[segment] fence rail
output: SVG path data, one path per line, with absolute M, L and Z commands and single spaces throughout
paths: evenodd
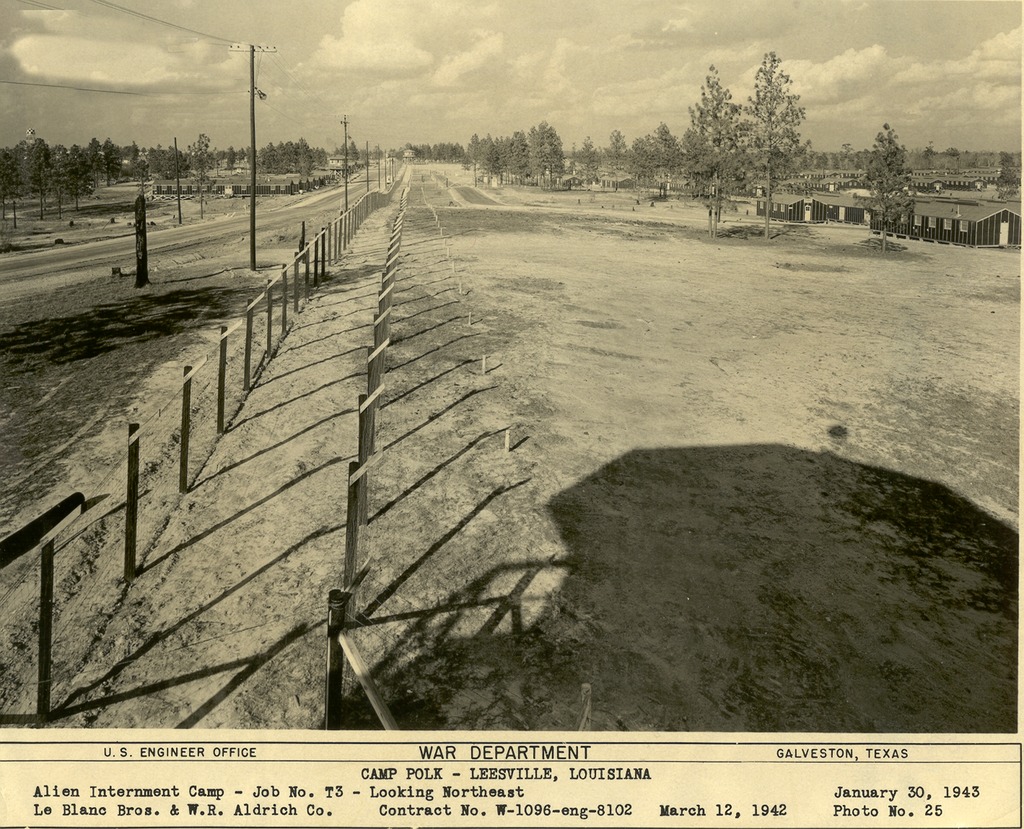
M 144 480 L 155 473 L 143 464 L 143 448 L 151 441 L 158 450 L 162 444 L 155 428 L 166 408 L 181 399 L 181 420 L 163 443 L 178 438 L 177 489 L 180 494 L 190 491 L 191 438 L 197 426 L 193 383 L 208 363 L 217 364 L 217 377 L 199 391 L 215 386 L 215 439 L 227 430 L 231 343 L 235 333 L 245 326 L 240 398 L 233 401 L 239 408 L 289 331 L 288 304 L 292 303 L 292 326 L 311 294 L 326 278 L 330 266 L 341 261 L 360 226 L 372 212 L 389 203 L 401 175 L 384 191 L 376 190 L 365 193 L 345 212 L 335 217 L 310 240 L 304 242 L 290 262 L 283 263 L 276 274 L 267 279 L 265 288 L 246 305 L 244 318 L 220 327 L 216 361 L 207 356 L 184 368 L 178 389 L 160 405 L 155 414 L 143 423 L 129 423 L 124 457 L 110 469 L 95 489 L 100 492 L 124 468 L 124 501 L 100 515 L 93 509 L 110 497 L 109 491 L 87 499 L 83 493 L 75 493 L 0 541 L 0 570 L 38 550 L 39 556 L 40 590 L 37 699 L 35 713 L 0 713 L 0 724 L 45 723 L 51 718 L 55 630 L 54 556 L 81 538 L 91 542 L 90 530 L 99 527 L 101 533 L 112 528 L 106 523 L 123 509 L 124 556 L 121 585 L 132 584 L 138 573 L 139 549 L 145 551 L 159 533 L 160 521 L 147 537 L 140 532 L 140 506 L 145 493 Z M 261 354 L 254 351 L 259 348 L 255 312 L 262 308 L 265 312 L 265 345 Z M 276 285 L 280 284 L 280 330 L 275 340 Z M 29 576 L 26 570 L 19 584 Z M 289 285 L 288 271 L 294 272 Z

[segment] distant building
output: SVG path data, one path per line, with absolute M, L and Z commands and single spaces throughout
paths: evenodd
M 971 247 L 1021 247 L 1021 206 L 1015 203 L 966 199 L 915 199 L 913 213 L 903 221 L 887 223 L 886 230 L 895 237 Z M 869 226 L 873 232 L 882 232 L 882 222 L 872 216 L 870 208 L 854 196 L 836 193 L 815 193 L 810 196 L 792 195 L 772 195 L 771 216 L 775 220 L 789 222 L 837 223 Z M 765 202 L 763 198 L 757 200 L 757 215 L 765 216 Z
M 914 212 L 907 221 L 891 223 L 885 229 L 899 238 L 919 239 L 925 241 L 974 247 L 1021 247 L 1021 205 L 1001 202 L 961 199 L 937 200 L 915 200 Z M 880 232 L 883 224 L 877 220 L 871 220 L 872 230 Z
M 266 177 L 265 181 L 258 183 L 256 187 L 256 195 L 266 196 L 281 195 L 291 195 L 312 190 L 335 182 L 334 177 L 318 176 L 302 179 L 294 179 L 286 177 Z M 243 176 L 233 176 L 209 182 L 203 188 L 203 193 L 213 196 L 251 196 L 251 179 Z M 158 180 L 153 183 L 153 196 L 158 197 L 175 197 L 177 192 L 176 182 L 172 180 Z M 200 188 L 189 181 L 181 181 L 181 195 L 186 198 L 197 196 Z
M 779 221 L 798 222 L 808 222 L 812 221 L 811 212 L 811 198 L 807 196 L 790 194 L 773 194 L 770 209 L 770 217 Z M 756 205 L 757 215 L 764 216 L 766 208 L 766 201 L 763 196 L 757 199 Z
M 600 180 L 600 185 L 603 189 L 616 190 L 634 189 L 634 181 L 631 177 L 619 172 L 608 172 L 603 174 Z
M 854 196 L 836 193 L 817 193 L 812 196 L 811 203 L 811 221 L 821 223 L 837 223 L 867 225 L 869 210 Z

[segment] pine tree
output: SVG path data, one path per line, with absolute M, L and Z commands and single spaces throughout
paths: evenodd
M 741 175 L 741 145 L 742 130 L 739 105 L 732 103 L 730 91 L 721 85 L 716 68 L 712 64 L 701 91 L 700 101 L 690 109 L 691 126 L 684 135 L 683 143 L 688 177 L 697 184 L 709 215 L 709 236 L 716 237 L 722 206 L 733 184 Z
M 210 150 L 210 138 L 204 134 L 200 134 L 196 141 L 189 148 L 189 153 L 191 157 L 191 169 L 192 177 L 199 191 L 200 207 L 200 218 L 204 218 L 204 191 L 209 178 L 208 174 L 212 161 Z
M 906 165 L 907 149 L 898 143 L 898 137 L 888 123 L 884 123 L 882 132 L 878 132 L 870 154 L 866 171 L 866 179 L 870 192 L 865 204 L 871 208 L 872 218 L 879 221 L 881 229 L 881 247 L 883 255 L 887 249 L 887 235 L 890 225 L 902 221 L 908 220 L 914 209 L 914 201 L 911 192 L 911 172 Z
M 798 129 L 805 116 L 805 110 L 797 105 L 800 96 L 790 93 L 791 79 L 781 68 L 781 61 L 774 51 L 765 55 L 755 78 L 754 96 L 749 98 L 745 111 L 750 120 L 748 145 L 753 169 L 764 182 L 765 212 L 765 242 L 770 240 L 770 227 L 771 199 L 775 181 L 785 177 L 792 169 L 793 163 L 800 151 L 800 137 Z
M 1021 170 L 1013 155 L 1007 152 L 999 152 L 1000 173 L 996 182 L 998 196 L 1002 199 L 1014 198 L 1019 194 L 1021 181 Z
M 590 184 L 597 181 L 599 172 L 598 167 L 598 152 L 594 145 L 590 136 L 586 136 L 577 155 L 577 161 L 579 165 L 580 174 L 585 184 Z

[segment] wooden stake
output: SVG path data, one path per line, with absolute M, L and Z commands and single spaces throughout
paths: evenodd
M 343 629 L 349 595 L 339 589 L 332 589 L 328 596 L 327 642 L 327 666 L 325 686 L 325 730 L 341 730 L 343 723 L 342 709 L 343 693 L 344 655 L 339 640 L 339 635 Z
M 487 374 L 487 358 L 485 354 L 482 358 L 482 374 L 485 375 Z
M 251 387 L 251 365 L 252 349 L 253 327 L 253 309 L 250 304 L 246 314 L 246 335 L 244 356 L 243 391 L 248 392 Z
M 182 401 L 180 435 L 179 480 L 179 493 L 187 493 L 188 485 L 188 468 L 190 428 L 191 386 L 192 380 L 189 375 L 192 370 L 192 366 L 185 366 L 183 370 L 184 381 L 182 387 Z
M 308 302 L 310 295 L 310 252 L 308 246 L 304 249 L 304 299 Z
M 222 325 L 220 329 L 221 336 L 220 340 L 218 374 L 217 430 L 218 434 L 223 434 L 225 430 L 225 410 L 227 354 L 227 326 Z
M 272 321 L 272 312 L 273 308 L 272 295 L 272 289 L 273 285 L 272 281 L 268 279 L 267 283 L 266 296 L 267 319 L 266 326 L 266 357 L 268 364 L 271 357 L 273 332 Z
M 140 451 L 140 440 L 131 438 L 140 430 L 140 423 L 128 423 L 129 442 L 126 505 L 124 579 L 129 584 L 133 582 L 136 574 L 137 521 L 138 515 Z
M 590 683 L 584 683 L 581 688 L 581 698 L 582 710 L 578 730 L 583 731 L 589 730 L 591 725 L 592 699 L 592 691 Z
M 282 265 L 281 280 L 282 278 L 282 328 L 281 332 L 283 338 L 287 331 L 288 292 L 288 270 L 287 265 Z
M 41 548 L 40 569 L 40 586 L 38 675 L 37 698 L 37 715 L 44 721 L 49 719 L 51 696 L 52 635 L 54 579 L 54 559 L 55 543 L 52 538 Z
M 506 429 L 504 435 L 504 449 L 505 453 L 509 453 L 511 450 L 510 433 L 510 429 Z
M 360 468 L 358 461 L 351 461 L 349 465 L 349 481 L 347 492 L 346 539 L 344 566 L 344 572 L 348 573 L 350 569 L 354 572 L 358 559 L 359 521 L 359 489 L 365 474 L 353 482 L 352 478 Z
M 321 227 L 321 255 L 322 259 L 320 275 L 321 281 L 325 281 L 327 274 L 327 255 L 328 257 L 327 244 L 328 236 L 326 227 Z

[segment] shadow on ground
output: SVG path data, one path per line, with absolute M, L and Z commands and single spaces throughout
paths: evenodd
M 233 292 L 227 288 L 211 287 L 140 293 L 121 301 L 99 305 L 69 316 L 41 318 L 22 323 L 11 329 L 0 333 L 0 352 L 15 364 L 42 360 L 57 364 L 65 364 L 89 358 L 121 348 L 127 344 L 156 339 L 180 333 L 185 329 L 206 326 L 224 317 L 232 305 Z
M 639 450 L 628 453 L 553 497 L 547 505 L 567 549 L 567 579 L 537 623 L 517 632 L 515 589 L 503 600 L 484 599 L 492 573 L 455 591 L 408 631 L 399 647 L 416 646 L 425 655 L 383 679 L 402 728 L 575 728 L 580 685 L 593 685 L 594 729 L 722 731 L 1015 732 L 1017 716 L 1018 533 L 943 485 L 781 444 Z M 486 604 L 510 618 L 511 626 L 486 625 L 475 637 L 453 637 L 454 615 Z M 546 563 L 521 566 L 525 580 Z

